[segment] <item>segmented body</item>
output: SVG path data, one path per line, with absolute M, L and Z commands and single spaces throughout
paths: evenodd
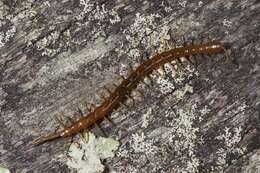
M 37 145 L 45 142 L 46 141 L 54 139 L 60 137 L 64 137 L 64 138 L 72 136 L 80 132 L 85 129 L 89 129 L 92 126 L 101 121 L 111 112 L 127 99 L 128 94 L 135 89 L 139 82 L 143 80 L 147 76 L 164 64 L 169 63 L 175 60 L 177 60 L 181 57 L 189 57 L 193 55 L 202 54 L 208 54 L 208 55 L 220 53 L 225 50 L 223 43 L 216 41 L 211 42 L 191 45 L 183 47 L 175 48 L 169 50 L 161 53 L 154 56 L 150 59 L 145 60 L 141 65 L 131 72 L 129 76 L 125 79 L 123 79 L 121 83 L 115 89 L 115 90 L 110 92 L 110 96 L 104 100 L 104 101 L 101 105 L 97 107 L 91 112 L 88 115 L 81 118 L 70 126 L 59 132 L 48 135 L 40 138 L 32 142 Z

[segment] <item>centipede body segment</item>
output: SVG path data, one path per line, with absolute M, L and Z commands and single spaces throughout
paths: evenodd
M 89 129 L 90 128 L 99 122 L 105 119 L 111 112 L 124 103 L 126 99 L 131 98 L 130 94 L 144 78 L 148 76 L 155 70 L 156 70 L 165 64 L 174 61 L 180 62 L 180 58 L 185 56 L 188 61 L 191 56 L 203 54 L 211 55 L 224 52 L 224 54 L 226 49 L 223 42 L 216 41 L 212 41 L 206 43 L 194 44 L 182 47 L 170 49 L 170 50 L 157 54 L 151 58 L 146 60 L 139 66 L 135 69 L 131 71 L 130 75 L 126 78 L 122 77 L 121 83 L 113 90 L 111 90 L 106 87 L 103 88 L 109 93 L 109 98 L 103 98 L 103 103 L 99 106 L 93 109 L 89 109 L 90 112 L 85 116 L 81 116 L 81 118 L 73 123 L 70 127 L 66 127 L 62 130 L 39 138 L 33 141 L 33 145 L 38 145 L 51 140 L 61 137 L 65 138 L 73 136 L 81 132 L 85 129 Z M 82 111 L 80 115 L 83 115 Z

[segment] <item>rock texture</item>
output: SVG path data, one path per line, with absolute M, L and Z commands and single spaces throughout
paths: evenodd
M 136 99 L 136 105 L 132 107 L 130 101 L 128 109 L 122 107 L 112 113 L 111 118 L 117 126 L 113 127 L 101 122 L 101 126 L 108 135 L 119 139 L 121 145 L 114 158 L 102 160 L 107 172 L 164 172 L 169 173 L 187 172 L 191 173 L 200 172 L 260 172 L 259 150 L 260 146 L 259 136 L 260 128 L 260 39 L 260 3 L 256 0 L 224 0 L 186 1 L 182 0 L 142 1 L 127 0 L 107 1 L 78 0 L 74 1 L 0 0 L 0 165 L 8 167 L 12 173 L 75 172 L 57 158 L 65 153 L 64 140 L 58 140 L 36 147 L 28 147 L 31 141 L 41 135 L 54 131 L 58 124 L 53 120 L 53 116 L 62 114 L 75 118 L 77 107 L 87 114 L 86 101 L 96 104 L 101 103 L 96 94 L 101 92 L 103 86 L 112 87 L 112 83 L 118 84 L 117 74 L 128 76 L 129 64 L 134 66 L 144 57 L 150 57 L 158 52 L 183 43 L 183 37 L 188 44 L 193 39 L 201 42 L 201 37 L 220 40 L 229 43 L 232 60 L 222 54 L 196 57 L 198 65 L 184 64 L 186 68 L 178 68 L 177 73 L 166 67 L 167 73 L 163 75 L 154 73 L 151 87 L 138 86 L 145 96 Z

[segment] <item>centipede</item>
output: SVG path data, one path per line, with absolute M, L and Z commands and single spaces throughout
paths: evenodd
M 167 63 L 173 63 L 178 66 L 178 64 L 182 62 L 181 58 L 185 58 L 188 62 L 192 63 L 192 57 L 199 55 L 212 55 L 222 53 L 226 54 L 228 48 L 226 43 L 220 41 L 212 40 L 212 41 L 197 43 L 192 43 L 188 45 L 184 45 L 180 47 L 176 47 L 157 54 L 143 61 L 139 66 L 134 69 L 132 67 L 128 77 L 121 76 L 122 79 L 119 85 L 112 90 L 107 87 L 103 87 L 109 95 L 108 97 L 103 97 L 103 102 L 98 106 L 91 110 L 85 115 L 79 110 L 81 117 L 77 120 L 73 122 L 70 126 L 65 127 L 61 130 L 40 137 L 32 141 L 32 145 L 35 146 L 45 143 L 45 142 L 54 140 L 58 138 L 67 138 L 72 137 L 80 133 L 84 130 L 88 130 L 95 126 L 102 121 L 106 120 L 111 123 L 111 121 L 108 116 L 116 109 L 123 104 L 129 98 L 133 99 L 130 94 L 137 86 L 140 82 L 144 82 L 144 78 L 150 75 L 153 71 L 158 69 Z

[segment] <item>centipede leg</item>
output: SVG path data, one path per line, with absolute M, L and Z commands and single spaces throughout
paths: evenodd
M 199 36 L 200 44 L 204 43 L 205 39 L 204 35 L 200 34 Z
M 184 35 L 182 38 L 183 43 L 183 47 L 185 47 L 189 44 L 187 44 L 187 40 Z
M 86 105 L 86 107 L 89 113 L 90 112 L 92 111 L 90 107 L 89 108 L 89 103 L 85 103 Z
M 122 106 L 128 109 L 130 108 L 124 103 L 122 102 L 119 102 L 120 106 Z
M 104 137 L 107 137 L 106 132 L 105 134 L 104 129 L 103 131 L 101 127 L 100 129 L 100 127 L 96 122 L 95 125 L 96 129 L 97 128 L 99 132 L 103 134 Z
M 143 97 L 144 97 L 144 95 L 140 90 L 136 89 L 136 92 Z
M 95 105 L 91 103 L 86 103 L 87 109 L 90 113 L 91 112 L 94 110 L 95 110 Z
M 195 38 L 191 38 L 191 45 L 194 45 L 195 43 Z
M 223 47 L 224 55 L 226 59 L 225 61 L 226 63 L 230 61 L 234 61 L 233 60 L 229 53 L 227 49 Z
M 130 72 L 132 73 L 134 70 L 133 66 L 130 64 L 129 63 Z
M 73 140 L 74 136 L 70 136 L 72 137 L 65 138 L 65 145 L 64 143 L 65 147 L 66 149 L 67 147 L 65 155 L 70 159 L 72 160 L 72 158 L 69 154 L 70 152 L 70 148 L 73 142 Z
M 192 59 L 192 56 L 187 56 L 185 57 L 188 62 L 193 65 L 195 65 L 195 61 L 194 63 L 191 59 Z
M 66 119 L 72 124 L 74 124 L 74 120 L 70 117 L 65 116 Z
M 149 79 L 149 82 L 152 86 L 153 82 L 152 77 L 149 75 L 145 76 Z
M 106 97 L 102 94 L 98 95 L 99 94 L 96 94 L 98 98 L 99 98 L 103 101 L 106 101 Z
M 64 128 L 66 128 L 65 124 L 56 116 L 58 115 L 54 115 L 54 119 L 58 124 Z
M 144 81 L 141 81 L 139 82 L 150 88 L 151 86 Z
M 165 76 L 166 74 L 166 72 L 163 66 L 159 67 L 157 71 L 158 71 L 158 72 L 161 76 Z
M 83 130 L 85 131 L 80 132 L 80 136 L 81 138 L 84 143 L 88 143 L 89 137 L 89 131 L 87 130 Z
M 112 92 L 113 91 L 109 91 L 111 90 L 105 86 L 103 87 L 111 96 Z
M 122 80 L 123 82 L 125 79 L 125 77 L 121 75 L 117 74 L 117 78 Z
M 180 58 L 175 59 L 177 60 L 177 64 L 183 69 L 184 68 L 184 64 L 182 62 Z
M 105 120 L 112 126 L 116 126 L 115 123 L 112 123 L 114 122 L 107 117 L 104 117 Z
M 74 121 L 71 117 L 68 117 L 63 114 L 60 115 L 65 118 L 71 125 L 72 123 L 73 125 Z M 65 127 L 64 123 L 63 126 L 64 127 Z M 61 123 L 61 122 L 60 121 L 60 123 Z
M 77 111 L 80 116 L 83 117 L 84 117 L 84 115 L 82 111 L 79 107 L 77 107 Z
M 194 63 L 194 64 L 196 67 L 200 64 L 199 63 L 198 60 L 199 62 L 198 57 L 199 59 L 198 55 L 193 55 Z
M 132 100 L 133 106 L 135 105 L 135 101 L 133 97 L 131 95 L 127 95 L 126 93 L 126 96 L 127 98 Z

